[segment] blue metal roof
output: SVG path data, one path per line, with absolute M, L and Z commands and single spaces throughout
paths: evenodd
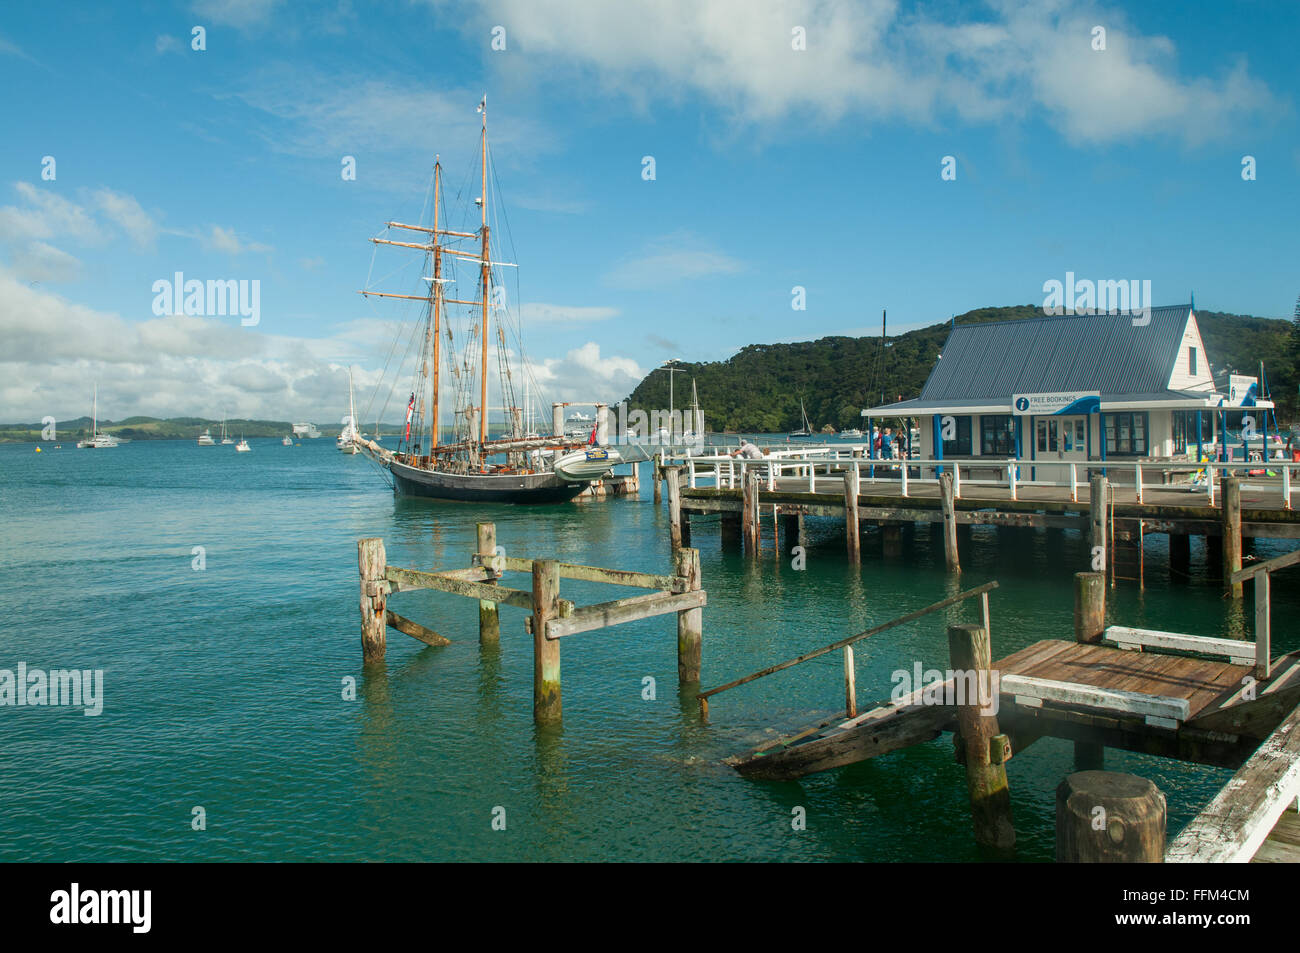
M 1191 307 L 1180 305 L 1151 308 L 1149 324 L 1134 326 L 1132 314 L 1057 316 L 965 325 L 954 328 L 920 395 L 920 402 L 998 400 L 1009 403 L 1013 394 L 1082 391 L 1099 391 L 1103 400 L 1121 395 L 1160 393 L 1166 391 Z

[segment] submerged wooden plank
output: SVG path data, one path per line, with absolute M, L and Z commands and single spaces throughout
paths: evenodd
M 391 627 L 431 646 L 439 647 L 449 645 L 451 641 L 430 629 L 400 615 L 389 609 L 386 613 L 386 624 Z
M 1292 711 L 1199 815 L 1186 826 L 1166 850 L 1166 862 L 1248 862 L 1264 842 L 1283 813 L 1291 807 L 1300 793 L 1300 711 L 1300 706 Z

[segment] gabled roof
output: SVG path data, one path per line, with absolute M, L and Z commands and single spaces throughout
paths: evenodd
M 1165 392 L 1191 310 L 1190 305 L 1151 308 L 1149 323 L 1135 326 L 1133 315 L 1067 315 L 958 326 L 951 333 L 921 395 L 920 402 L 1002 400 L 1009 403 L 1013 394 L 1079 391 L 1099 391 L 1103 397 L 1127 394 L 1153 394 Z

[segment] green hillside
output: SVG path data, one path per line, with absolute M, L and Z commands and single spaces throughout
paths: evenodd
M 690 379 L 695 378 L 707 429 L 714 431 L 780 433 L 798 427 L 801 396 L 814 428 L 861 426 L 861 409 L 886 402 L 918 396 L 949 334 L 950 321 L 891 337 L 882 352 L 880 337 L 830 337 L 808 342 L 746 346 L 726 361 L 700 363 L 680 362 L 672 399 L 677 409 L 690 404 Z M 1288 321 L 1225 313 L 1196 311 L 1198 321 L 1215 376 L 1230 367 L 1238 373 L 1256 375 L 1262 358 L 1284 424 L 1296 418 L 1299 346 L 1291 349 L 1291 325 Z M 669 407 L 668 373 L 652 371 L 627 398 L 629 408 L 660 409 Z M 1014 320 L 1042 315 L 1038 304 L 977 309 L 956 317 L 957 324 Z

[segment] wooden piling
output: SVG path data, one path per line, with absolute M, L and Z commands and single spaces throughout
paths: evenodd
M 902 525 L 895 523 L 884 523 L 880 526 L 883 555 L 888 558 L 897 558 L 901 556 L 902 550 Z
M 848 718 L 854 718 L 858 715 L 856 690 L 856 673 L 854 653 L 852 645 L 846 645 L 843 649 L 844 675 L 846 700 L 846 714 Z
M 1166 832 L 1166 804 L 1164 796 L 1150 780 L 1127 774 L 1095 770 L 1072 773 L 1056 789 L 1056 861 L 1072 863 L 1158 863 L 1163 860 Z
M 384 578 L 386 569 L 386 554 L 382 538 L 363 538 L 358 541 L 358 561 L 360 580 L 360 602 L 363 661 L 368 663 L 383 661 L 386 651 L 386 608 L 387 584 Z
M 654 487 L 653 492 L 653 501 L 656 506 L 662 504 L 662 474 L 661 470 L 662 456 L 662 452 L 660 451 L 655 454 L 652 467 Z
M 1012 821 L 1008 781 L 1003 757 L 999 754 L 995 764 L 992 748 L 993 739 L 1001 734 L 996 716 L 983 708 L 977 687 L 976 698 L 964 698 L 956 707 L 958 727 L 962 742 L 976 843 L 1006 851 L 1014 847 L 1015 833 Z M 991 673 L 991 646 L 988 632 L 979 624 L 962 624 L 947 629 L 951 668 L 958 673 L 972 673 L 965 683 L 988 687 L 995 693 Z
M 700 679 L 702 648 L 702 607 L 677 611 L 677 635 L 679 684 L 684 685 L 698 683 Z M 702 579 L 699 550 L 691 548 L 683 548 L 676 555 L 676 574 L 687 580 L 687 591 L 698 591 L 702 589 Z
M 1109 486 L 1108 480 L 1104 475 L 1095 474 L 1090 481 L 1090 557 L 1093 567 L 1097 565 L 1095 558 L 1097 547 L 1101 547 L 1101 572 L 1109 563 L 1108 514 Z
M 943 535 L 946 567 L 949 572 L 957 573 L 961 571 L 957 540 L 955 510 L 955 495 L 953 479 L 951 472 L 945 471 L 940 477 L 940 491 L 943 516 Z
M 1076 643 L 1097 644 L 1102 641 L 1105 627 L 1106 597 L 1106 577 L 1104 572 L 1076 572 L 1074 579 L 1074 632 Z M 1074 741 L 1074 763 L 1077 771 L 1100 771 L 1104 766 L 1104 746 L 1095 742 Z
M 844 472 L 845 522 L 848 560 L 853 565 L 861 562 L 861 550 L 858 501 L 860 490 L 860 472 L 856 464 L 847 468 Z
M 500 629 L 498 605 L 493 601 L 479 600 L 479 632 L 481 645 L 499 644 Z M 495 555 L 496 545 L 496 530 L 494 522 L 480 522 L 476 524 L 477 536 L 477 550 L 483 566 L 488 572 L 488 579 L 494 581 L 499 577 L 492 569 L 492 560 Z
M 761 524 L 759 510 L 759 485 L 757 473 L 751 468 L 746 468 L 742 505 L 742 531 L 746 549 L 751 556 L 758 556 L 761 545 Z
M 1221 483 L 1222 517 L 1222 573 L 1225 586 L 1233 599 L 1241 599 L 1243 595 L 1243 587 L 1241 582 L 1232 582 L 1232 574 L 1240 570 L 1242 565 L 1241 516 L 1241 485 L 1238 477 L 1225 477 Z
M 681 488 L 678 478 L 679 466 L 666 466 L 664 472 L 668 487 L 670 527 L 670 552 L 675 557 L 682 547 L 682 537 Z
M 533 578 L 532 591 L 533 603 L 532 628 L 534 647 L 534 720 L 537 725 L 556 724 L 561 721 L 562 703 L 561 690 L 560 641 L 546 639 L 546 622 L 557 616 L 560 579 L 558 561 L 551 559 L 538 559 L 533 561 Z
M 720 532 L 722 548 L 724 549 L 741 547 L 742 541 L 742 517 L 723 513 L 720 518 Z

